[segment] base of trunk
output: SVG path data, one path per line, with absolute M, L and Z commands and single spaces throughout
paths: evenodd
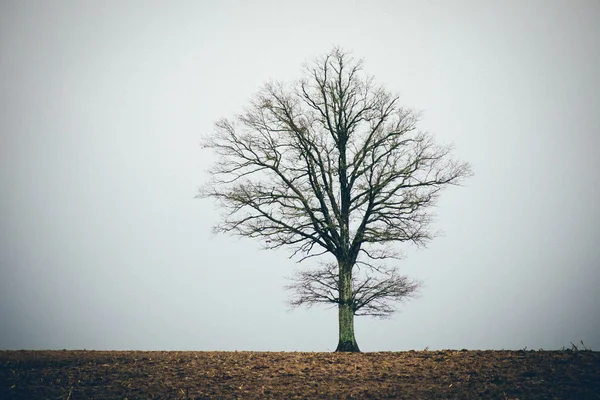
M 340 341 L 335 351 L 338 352 L 360 352 L 360 350 L 356 342 L 346 341 Z

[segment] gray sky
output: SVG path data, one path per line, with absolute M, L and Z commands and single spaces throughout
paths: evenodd
M 267 252 L 257 242 L 210 234 L 218 213 L 211 201 L 193 199 L 212 157 L 198 146 L 202 135 L 212 131 L 215 120 L 238 113 L 265 81 L 299 79 L 302 64 L 338 45 L 365 59 L 365 69 L 390 90 L 401 93 L 403 104 L 424 112 L 421 127 L 434 133 L 440 143 L 455 143 L 457 156 L 472 163 L 475 174 L 462 188 L 451 188 L 442 194 L 434 227 L 445 232 L 424 250 L 406 247 L 400 271 L 426 282 L 420 297 L 407 303 L 391 320 L 356 319 L 357 341 L 363 351 L 429 349 L 558 349 L 572 341 L 600 351 L 600 87 L 600 3 L 596 1 L 451 1 L 371 1 L 367 2 L 197 1 L 2 1 L 0 11 L 0 349 L 143 349 L 333 351 L 337 343 L 337 309 L 287 310 L 286 278 L 298 267 L 285 251 Z

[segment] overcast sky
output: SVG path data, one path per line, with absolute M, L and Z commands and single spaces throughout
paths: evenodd
M 600 24 L 599 1 L 261 1 L 3 1 L 0 9 L 0 349 L 105 349 L 331 351 L 337 346 L 337 309 L 288 310 L 285 286 L 297 265 L 286 251 L 263 251 L 258 242 L 210 234 L 219 212 L 212 201 L 193 199 L 212 157 L 198 146 L 203 135 L 212 132 L 215 120 L 240 112 L 265 81 L 300 79 L 302 64 L 338 45 L 365 59 L 365 70 L 392 92 L 400 92 L 403 105 L 424 112 L 420 128 L 433 132 L 440 143 L 455 143 L 457 157 L 470 162 L 476 176 L 442 194 L 433 228 L 445 231 L 426 248 L 400 247 L 407 255 L 399 271 L 426 282 L 420 297 L 405 304 L 391 320 L 356 318 L 356 337 L 362 351 L 442 349 L 557 349 L 578 342 L 600 351 Z

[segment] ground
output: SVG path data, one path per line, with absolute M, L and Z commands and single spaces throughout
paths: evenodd
M 358 353 L 235 352 L 116 351 L 0 351 L 0 399 L 173 399 L 246 399 L 261 398 L 292 399 L 296 398 L 349 399 L 544 399 L 600 399 L 600 352 L 584 351 L 425 351 Z

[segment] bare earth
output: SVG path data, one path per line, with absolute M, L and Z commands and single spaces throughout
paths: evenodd
M 234 399 L 270 398 L 285 399 L 303 398 L 346 399 L 574 399 L 600 399 L 600 352 L 584 351 L 421 351 L 348 354 L 331 353 L 259 352 L 85 351 L 0 351 L 0 399 Z

